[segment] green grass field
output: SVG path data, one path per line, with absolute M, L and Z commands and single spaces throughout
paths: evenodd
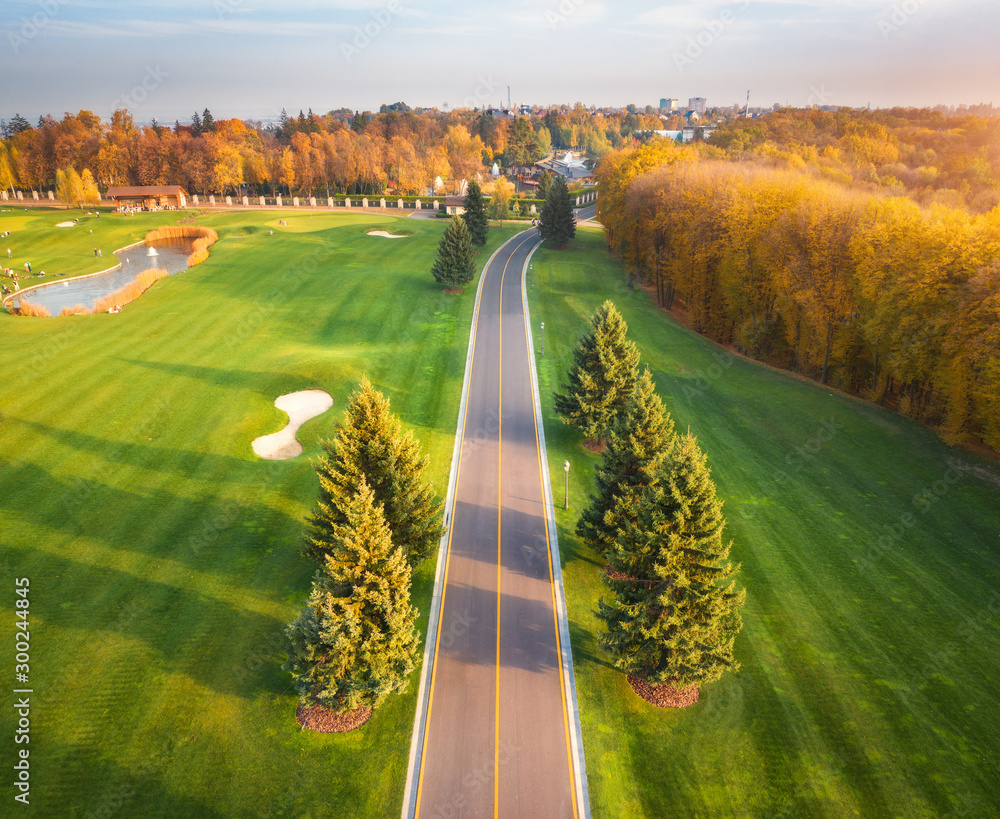
M 569 251 L 538 251 L 533 260 L 532 320 L 545 322 L 545 357 L 538 361 L 554 497 L 562 501 L 563 459 L 571 460 L 571 510 L 557 513 L 592 806 L 594 817 L 823 816 L 997 816 L 1000 812 L 1000 486 L 969 471 L 990 466 L 949 449 L 921 425 L 788 375 L 731 356 L 656 311 L 645 293 L 629 291 L 598 230 L 582 229 Z M 596 600 L 605 591 L 597 576 L 602 562 L 572 534 L 599 458 L 583 449 L 578 432 L 562 425 L 552 411 L 552 393 L 568 369 L 572 349 L 590 314 L 606 298 L 612 298 L 622 311 L 680 431 L 689 427 L 707 452 L 729 522 L 727 529 L 749 595 L 736 652 L 743 669 L 704 689 L 698 705 L 681 711 L 655 709 L 634 696 L 623 675 L 608 666 L 597 644 Z
M 583 229 L 571 250 L 534 256 L 533 321 L 545 321 L 546 357 L 539 362 L 554 494 L 562 499 L 562 460 L 571 460 L 571 511 L 557 511 L 594 816 L 986 816 L 1000 813 L 1000 696 L 1000 569 L 997 558 L 1000 487 L 969 470 L 990 466 L 948 449 L 918 424 L 727 354 L 653 310 L 645 295 L 628 290 L 599 233 Z M 207 263 L 160 282 L 121 314 L 49 319 L 0 317 L 4 378 L 0 388 L 0 560 L 9 610 L 14 612 L 14 577 L 30 578 L 32 816 L 398 816 L 419 670 L 406 695 L 389 700 L 363 729 L 345 737 L 299 732 L 288 677 L 281 671 L 283 630 L 307 594 L 313 567 L 298 555 L 301 523 L 316 493 L 310 462 L 363 372 L 384 392 L 432 457 L 431 476 L 443 494 L 449 468 L 473 298 L 443 296 L 428 274 L 443 223 L 373 215 L 295 214 L 288 210 L 199 216 L 221 235 Z M 620 306 L 679 428 L 691 427 L 710 457 L 749 597 L 737 651 L 744 669 L 703 690 L 701 703 L 684 711 L 659 711 L 639 701 L 597 650 L 593 608 L 601 590 L 598 560 L 571 534 L 598 461 L 552 415 L 551 396 L 587 317 L 606 296 Z M 182 216 L 176 213 L 92 220 L 106 257 L 94 266 L 94 240 L 53 227 L 64 211 L 0 213 L 0 227 L 46 264 L 82 274 L 107 265 L 110 250 Z M 251 453 L 250 441 L 285 425 L 273 398 L 309 386 L 328 390 L 337 404 L 299 432 L 306 454 L 289 462 L 262 462 Z M 414 598 L 426 618 L 434 566 L 425 564 L 415 578 Z M 375 227 L 413 235 L 400 241 L 366 236 Z M 0 632 L 14 662 L 12 615 Z M 481 262 L 514 227 L 493 233 Z M 10 708 L 0 717 L 0 733 L 14 735 Z
M 294 718 L 296 698 L 283 671 L 283 630 L 307 596 L 314 567 L 298 555 L 302 522 L 316 494 L 311 462 L 364 372 L 383 393 L 432 458 L 430 475 L 443 496 L 449 470 L 474 294 L 444 296 L 428 274 L 444 222 L 401 220 L 375 215 L 297 215 L 287 208 L 283 213 L 215 214 L 197 218 L 221 234 L 208 262 L 160 282 L 120 314 L 32 320 L 0 314 L 4 375 L 0 389 L 0 550 L 5 602 L 3 667 L 14 673 L 14 577 L 30 579 L 31 810 L 33 816 L 394 816 L 400 811 L 419 669 L 406 695 L 390 699 L 363 729 L 345 736 L 300 732 Z M 32 263 L 90 273 L 99 231 L 107 267 L 111 248 L 142 237 L 147 229 L 182 218 L 178 213 L 93 219 L 94 234 L 53 227 L 61 212 L 0 213 L 0 230 L 11 229 L 11 247 L 31 247 Z M 299 433 L 306 454 L 287 462 L 265 462 L 252 455 L 251 440 L 284 427 L 286 416 L 272 405 L 283 392 L 320 387 L 335 396 L 335 410 L 306 424 Z M 425 633 L 433 573 L 432 560 L 415 575 L 413 594 Z M 9 704 L 0 718 L 0 734 L 13 738 L 15 717 Z M 393 241 L 365 235 L 374 227 L 413 234 Z M 512 230 L 493 229 L 481 262 Z M 4 757 L 13 765 L 14 743 L 10 740 Z

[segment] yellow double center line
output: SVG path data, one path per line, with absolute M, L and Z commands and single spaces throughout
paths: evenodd
M 509 265 L 519 249 L 526 243 L 535 239 L 535 235 L 531 234 L 519 243 L 508 257 L 501 274 L 499 297 L 499 317 L 498 356 L 499 373 L 498 408 L 498 507 L 497 530 L 497 585 L 496 640 L 495 694 L 494 757 L 494 818 L 499 817 L 500 749 L 500 696 L 501 646 L 500 639 L 502 553 L 501 527 L 503 507 L 502 482 L 502 424 L 503 402 L 503 297 L 504 279 Z

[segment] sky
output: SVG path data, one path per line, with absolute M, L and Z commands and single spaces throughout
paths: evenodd
M 744 105 L 749 90 L 751 107 L 826 105 L 887 107 L 1000 103 L 994 91 L 1000 78 L 1000 3 L 995 0 L 734 0 L 730 2 L 611 2 L 607 0 L 341 0 L 132 0 L 126 3 L 103 0 L 0 0 L 0 118 L 20 113 L 34 123 L 40 115 L 89 110 L 106 119 L 116 107 L 129 108 L 137 122 L 189 122 L 193 112 L 209 108 L 216 118 L 275 120 L 281 111 L 377 110 L 381 104 L 402 101 L 411 106 L 449 108 L 496 105 L 510 97 L 515 104 L 657 105 L 661 98 L 706 97 L 710 106 Z

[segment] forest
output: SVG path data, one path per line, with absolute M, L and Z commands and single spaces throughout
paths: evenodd
M 680 311 L 693 329 L 742 353 L 874 401 L 937 428 L 948 442 L 1000 449 L 1000 244 L 999 121 L 973 118 L 941 121 L 931 112 L 883 114 L 893 127 L 866 112 L 796 111 L 722 126 L 709 143 L 679 146 L 664 139 L 607 154 L 595 170 L 601 193 L 597 210 L 611 248 L 623 260 L 634 282 L 646 287 L 661 308 Z
M 536 115 L 513 118 L 465 108 L 449 112 L 412 109 L 397 102 L 375 113 L 354 113 L 344 108 L 324 115 L 300 112 L 297 118 L 283 112 L 279 122 L 270 124 L 236 119 L 216 120 L 208 109 L 193 115 L 189 124 L 138 126 L 127 109 L 116 110 L 107 124 L 89 110 L 66 115 L 60 120 L 44 115 L 34 127 L 20 115 L 0 125 L 0 188 L 44 189 L 53 187 L 58 169 L 90 170 L 99 187 L 178 184 L 191 193 L 299 194 L 305 196 L 339 193 L 369 195 L 386 193 L 413 194 L 423 192 L 439 176 L 454 193 L 461 182 L 489 169 L 494 162 L 514 173 L 555 150 L 579 146 L 593 158 L 633 142 L 632 131 L 662 126 L 658 117 L 627 111 L 612 115 L 593 112 L 580 105 L 556 107 Z

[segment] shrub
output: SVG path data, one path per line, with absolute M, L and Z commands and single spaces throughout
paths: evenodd
M 51 313 L 45 308 L 26 301 L 22 296 L 18 298 L 19 305 L 14 312 L 17 315 L 23 316 L 51 318 Z
M 108 311 L 116 305 L 120 306 L 134 301 L 153 285 L 157 281 L 169 275 L 165 269 L 148 269 L 140 273 L 133 281 L 117 291 L 98 300 L 91 312 L 96 313 L 102 313 Z

